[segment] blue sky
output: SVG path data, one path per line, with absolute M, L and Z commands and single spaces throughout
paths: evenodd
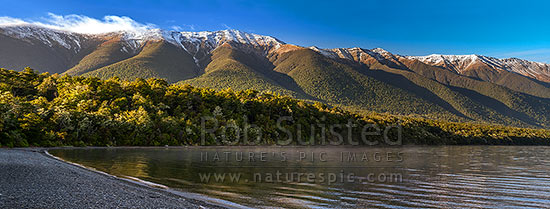
M 550 63 L 550 1 L 541 0 L 523 1 L 494 0 L 478 1 L 463 0 L 459 1 L 429 0 L 400 1 L 378 0 L 349 1 L 341 0 L 337 2 L 300 0 L 254 1 L 191 0 L 123 1 L 110 1 L 106 0 L 84 1 L 71 0 L 51 1 L 0 0 L 0 15 L 28 20 L 39 20 L 51 13 L 59 15 L 78 14 L 100 19 L 107 15 L 127 16 L 141 23 L 151 23 L 166 29 L 178 27 L 186 31 L 217 30 L 229 28 L 266 35 L 271 35 L 289 43 L 305 46 L 315 45 L 323 48 L 350 47 L 374 48 L 380 47 L 401 55 L 454 54 L 480 54 L 499 57 L 516 57 Z

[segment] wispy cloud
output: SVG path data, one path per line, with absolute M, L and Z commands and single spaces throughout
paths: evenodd
M 178 26 L 171 26 L 171 29 L 175 31 L 181 31 L 184 29 L 182 27 Z
M 230 30 L 228 29 L 233 29 L 231 27 L 226 24 L 223 23 L 221 24 L 224 28 Z
M 54 29 L 74 32 L 92 34 L 96 34 L 120 31 L 128 31 L 143 32 L 147 30 L 157 28 L 154 24 L 145 24 L 139 23 L 128 17 L 122 16 L 106 16 L 102 19 L 97 19 L 81 15 L 77 15 L 73 14 L 64 16 L 51 13 L 49 13 L 47 17 L 41 18 L 40 21 L 32 21 L 9 17 L 0 17 L 0 26 L 21 25 L 30 24 Z
M 146 24 L 140 23 L 126 16 L 106 16 L 101 19 L 97 19 L 82 15 L 73 14 L 64 16 L 51 13 L 48 13 L 48 17 L 43 17 L 37 20 L 27 20 L 5 16 L 0 18 L 0 26 L 27 25 L 35 25 L 53 29 L 73 32 L 91 34 L 97 34 L 121 31 L 131 31 L 137 33 L 142 33 L 148 30 L 159 28 L 153 24 Z M 173 25 L 168 28 L 177 31 L 184 31 L 189 30 L 193 31 L 197 28 L 192 24 L 189 25 L 186 24 L 182 25 Z M 223 27 L 229 29 L 231 28 L 223 23 Z M 175 23 L 177 21 L 171 20 L 165 22 Z
M 174 25 L 169 28 L 175 31 L 185 31 L 186 29 L 189 30 L 193 31 L 195 30 L 195 26 L 193 25 L 185 25 L 182 27 L 183 26 Z
M 26 22 L 21 19 L 9 17 L 3 16 L 5 17 L 0 17 L 0 26 L 7 26 L 16 25 L 27 24 L 27 22 Z

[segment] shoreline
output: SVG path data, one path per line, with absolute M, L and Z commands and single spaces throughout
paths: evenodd
M 244 206 L 224 200 L 210 197 L 201 194 L 191 193 L 186 192 L 173 189 L 170 187 L 141 179 L 136 177 L 128 176 L 118 176 L 114 175 L 95 169 L 95 168 L 72 162 L 53 155 L 49 153 L 47 148 L 43 148 L 43 151 L 48 157 L 53 158 L 62 162 L 82 168 L 99 174 L 118 179 L 118 180 L 127 182 L 148 188 L 157 190 L 181 197 L 187 198 L 194 201 L 203 202 L 207 204 L 213 204 L 209 206 L 224 208 L 222 207 L 237 208 L 249 208 Z M 91 147 L 94 148 L 104 148 L 102 147 Z M 133 147 L 136 148 L 145 148 L 143 147 Z M 89 147 L 81 147 L 84 149 Z
M 47 153 L 48 148 L 18 148 L 12 149 L 0 148 L 0 189 L 0 208 L 26 207 L 37 208 L 72 208 L 91 207 L 95 208 L 103 206 L 128 208 L 132 207 L 161 208 L 229 208 L 244 207 L 224 200 L 218 200 L 200 195 L 177 191 L 158 184 L 154 185 L 142 180 L 118 177 L 98 170 L 67 161 Z

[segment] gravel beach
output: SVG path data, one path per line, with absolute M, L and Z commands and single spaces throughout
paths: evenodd
M 190 199 L 159 189 L 144 186 L 92 171 L 54 159 L 45 154 L 43 150 L 37 149 L 0 149 L 0 208 L 207 208 L 218 207 L 196 200 Z

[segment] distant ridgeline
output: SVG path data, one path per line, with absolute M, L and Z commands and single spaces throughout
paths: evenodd
M 274 144 L 311 145 L 356 144 L 360 146 L 374 145 L 425 144 L 463 144 L 550 145 L 550 130 L 509 127 L 496 125 L 450 122 L 385 114 L 368 113 L 356 114 L 318 102 L 312 102 L 252 90 L 234 91 L 227 89 L 218 91 L 205 88 L 197 88 L 189 85 L 171 84 L 164 80 L 151 78 L 147 80 L 139 78 L 131 82 L 113 78 L 105 80 L 94 77 L 40 74 L 28 68 L 20 72 L 0 69 L 0 146 L 61 146 L 65 145 L 82 146 L 124 146 L 131 145 L 148 146 L 171 145 L 270 145 Z

